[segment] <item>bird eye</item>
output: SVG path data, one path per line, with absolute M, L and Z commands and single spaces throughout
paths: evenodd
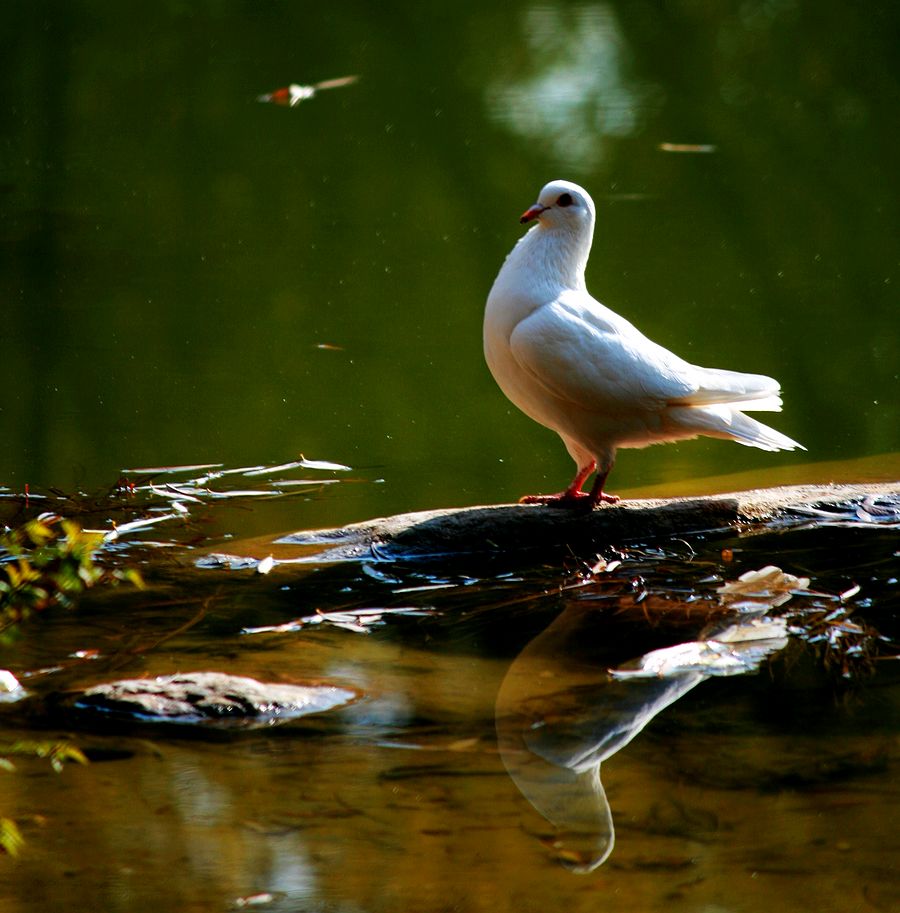
M 558 197 L 557 201 L 557 205 L 561 207 L 567 207 L 573 204 L 573 200 L 572 196 L 568 193 L 564 193 Z

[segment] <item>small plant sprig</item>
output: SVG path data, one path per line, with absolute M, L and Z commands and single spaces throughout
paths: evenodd
M 143 588 L 143 582 L 135 569 L 107 569 L 95 563 L 94 556 L 104 540 L 104 533 L 85 531 L 77 522 L 51 514 L 44 514 L 0 535 L 0 637 L 8 637 L 25 621 L 34 615 L 56 606 L 71 608 L 83 591 L 100 584 L 117 584 L 124 581 Z M 15 771 L 8 755 L 20 755 L 47 758 L 55 772 L 60 772 L 67 761 L 87 763 L 87 758 L 76 746 L 65 742 L 20 741 L 0 745 L 0 771 Z M 16 857 L 25 843 L 15 819 L 0 815 L 0 853 Z
M 97 585 L 127 582 L 142 588 L 144 582 L 136 569 L 105 568 L 95 563 L 94 557 L 104 538 L 103 533 L 84 531 L 77 522 L 51 514 L 44 514 L 0 535 L 0 634 L 8 632 L 33 615 L 55 606 L 70 608 L 84 591 Z

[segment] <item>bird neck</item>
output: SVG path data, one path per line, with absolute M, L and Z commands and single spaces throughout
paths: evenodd
M 585 270 L 591 248 L 593 224 L 580 231 L 572 231 L 560 226 L 548 227 L 538 224 L 521 239 L 508 257 L 506 267 L 526 270 L 543 284 L 559 289 L 586 290 Z

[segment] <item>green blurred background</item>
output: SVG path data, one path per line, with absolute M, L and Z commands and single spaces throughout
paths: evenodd
M 164 2 L 141 5 L 81 0 L 0 4 L 0 298 L 3 306 L 0 417 L 0 485 L 92 488 L 113 483 L 125 467 L 220 461 L 232 466 L 307 457 L 348 463 L 367 484 L 335 487 L 297 511 L 297 523 L 340 522 L 376 513 L 502 500 L 565 485 L 573 468 L 558 438 L 518 413 L 495 387 L 480 354 L 483 302 L 502 260 L 522 231 L 516 219 L 546 181 L 561 176 L 587 186 L 598 204 L 598 228 L 587 280 L 593 293 L 658 341 L 698 364 L 773 374 L 784 383 L 786 409 L 772 424 L 809 447 L 809 454 L 766 454 L 712 440 L 622 453 L 610 485 L 616 491 L 745 471 L 849 460 L 899 450 L 897 316 L 900 5 L 788 0 L 560 3 Z M 356 73 L 360 81 L 288 108 L 257 103 L 260 92 Z M 714 152 L 666 152 L 663 143 L 713 145 Z

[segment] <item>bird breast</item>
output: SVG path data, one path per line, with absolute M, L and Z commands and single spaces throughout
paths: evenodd
M 566 407 L 544 387 L 541 383 L 522 367 L 513 354 L 510 345 L 510 337 L 518 322 L 513 323 L 509 316 L 509 299 L 504 299 L 504 307 L 492 307 L 490 298 L 484 320 L 484 355 L 489 368 L 496 382 L 508 399 L 528 416 L 544 426 L 560 432 L 564 431 L 563 413 Z M 526 317 L 540 306 L 532 302 L 520 301 L 519 306 Z

